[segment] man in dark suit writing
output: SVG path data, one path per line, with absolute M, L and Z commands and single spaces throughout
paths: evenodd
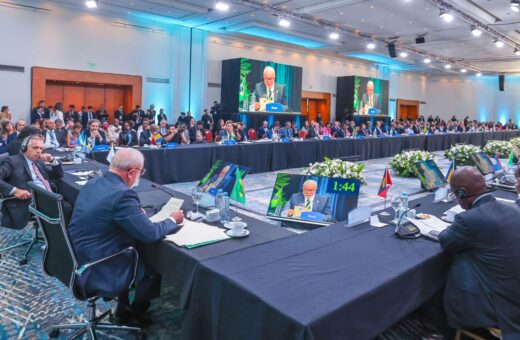
M 286 106 L 287 104 L 284 84 L 279 84 L 275 83 L 276 76 L 274 68 L 270 66 L 265 66 L 263 73 L 263 77 L 264 81 L 256 84 L 254 93 L 256 98 L 255 109 L 260 110 L 261 106 L 259 102 L 261 98 L 265 99 L 269 102 L 278 103 Z
M 44 141 L 42 135 L 34 135 L 25 138 L 19 154 L 4 158 L 0 164 L 0 192 L 4 198 L 11 197 L 15 198 L 7 200 L 3 203 L 2 214 L 2 226 L 10 227 L 19 229 L 27 225 L 29 217 L 30 192 L 28 190 L 28 182 L 32 181 L 46 190 L 51 191 L 50 180 L 60 178 L 64 175 L 60 164 L 54 161 L 53 155 L 43 153 L 44 145 Z M 47 166 L 44 162 L 52 162 L 52 165 Z
M 302 186 L 302 192 L 296 193 L 291 196 L 289 203 L 289 208 L 287 211 L 287 216 L 292 217 L 298 215 L 304 211 L 311 211 L 320 213 L 324 215 L 326 220 L 331 218 L 331 214 L 330 205 L 328 196 L 325 196 L 316 194 L 318 187 L 317 182 L 309 179 L 304 182 Z
M 456 195 L 460 205 L 466 211 L 456 215 L 454 223 L 439 235 L 441 246 L 454 257 L 445 288 L 444 301 L 445 312 L 451 326 L 461 329 L 496 327 L 501 328 L 503 339 L 520 339 L 520 292 L 518 288 L 520 283 L 520 230 L 517 225 L 520 220 L 520 207 L 514 204 L 509 204 L 496 200 L 486 187 L 484 177 L 473 167 L 462 167 L 453 174 L 450 183 L 451 191 Z
M 151 243 L 159 240 L 169 234 L 176 232 L 183 221 L 183 211 L 174 212 L 168 219 L 153 224 L 145 214 L 141 207 L 138 195 L 132 188 L 138 186 L 141 175 L 144 171 L 144 156 L 137 150 L 129 148 L 119 150 L 113 157 L 108 174 L 89 181 L 79 193 L 68 230 L 70 238 L 80 266 L 115 253 L 131 246 L 136 247 L 138 242 Z M 160 283 L 157 276 L 151 276 L 143 261 L 139 262 L 136 279 L 135 298 L 130 306 L 127 285 L 132 274 L 132 260 L 119 257 L 111 263 L 101 264 L 90 272 L 84 272 L 78 282 L 78 288 L 90 293 L 124 291 L 119 297 L 117 313 L 121 323 L 139 323 L 150 305 L 149 301 L 159 294 Z

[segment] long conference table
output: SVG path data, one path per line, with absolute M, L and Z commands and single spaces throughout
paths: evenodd
M 182 331 L 182 339 L 268 339 L 273 340 L 302 339 L 370 339 L 379 334 L 422 304 L 444 285 L 450 260 L 437 243 L 427 239 L 406 240 L 398 239 L 393 235 L 393 227 L 373 228 L 367 223 L 348 229 L 341 223 L 297 235 L 278 227 L 240 214 L 251 232 L 249 237 L 242 239 L 232 239 L 193 249 L 185 249 L 163 240 L 144 247 L 143 256 L 148 264 L 180 290 L 182 307 L 186 310 Z M 143 205 L 152 205 L 158 208 L 172 196 L 185 200 L 183 210 L 193 209 L 190 197 L 165 188 L 166 192 L 153 188 L 150 181 L 142 180 L 137 190 Z M 106 169 L 107 167 L 91 160 L 83 164 L 64 167 L 65 174 L 58 184 L 59 192 L 73 204 L 81 188 L 76 182 L 77 178 L 66 171 Z M 439 216 L 456 203 L 432 203 L 432 194 L 409 203 L 423 203 L 418 211 Z M 517 198 L 513 193 L 497 192 L 497 196 L 512 200 Z
M 249 173 L 257 173 L 304 167 L 314 162 L 323 161 L 324 157 L 337 158 L 352 156 L 359 156 L 360 160 L 390 157 L 404 150 L 417 149 L 432 151 L 445 150 L 457 143 L 472 144 L 479 146 L 484 146 L 488 140 L 506 140 L 520 136 L 520 131 L 502 131 L 496 132 L 463 133 L 428 135 L 400 136 L 396 137 L 351 139 L 347 138 L 324 140 L 307 139 L 289 142 L 276 142 L 266 141 L 246 143 L 239 143 L 235 145 L 202 144 L 182 145 L 172 149 L 153 149 L 145 147 L 140 148 L 145 157 L 146 178 L 154 182 L 161 184 L 201 180 L 216 160 L 223 160 L 251 168 Z M 107 152 L 99 152 L 92 155 L 95 160 L 102 162 L 106 161 Z

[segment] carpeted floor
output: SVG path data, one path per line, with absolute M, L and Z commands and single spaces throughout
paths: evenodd
M 42 250 L 41 245 L 32 253 L 28 265 L 18 266 L 18 260 L 23 254 L 22 248 L 3 254 L 0 260 L 0 339 L 46 339 L 51 324 L 71 322 L 83 319 L 86 304 L 74 300 L 68 289 L 56 280 L 45 276 L 41 269 Z M 155 322 L 147 331 L 148 339 L 178 339 L 183 320 L 184 313 L 179 307 L 179 297 L 174 287 L 163 285 L 162 298 L 154 301 L 150 313 Z M 265 220 L 266 204 L 270 196 L 276 173 L 248 175 L 245 179 L 247 202 L 244 212 L 256 218 Z M 412 313 L 380 335 L 378 339 L 386 340 L 397 339 L 442 339 L 441 333 L 416 313 Z M 383 172 L 390 159 L 381 159 L 364 162 L 368 185 L 361 189 L 359 205 L 369 205 L 380 210 L 385 201 L 376 195 Z M 394 185 L 391 190 L 396 193 L 406 191 L 413 197 L 421 194 L 418 179 L 404 179 L 393 176 Z M 0 228 L 0 248 L 31 237 L 31 230 L 27 228 L 21 231 L 14 231 Z M 167 186 L 182 192 L 189 193 L 194 183 L 180 183 Z M 100 309 L 112 308 L 114 303 L 99 303 Z M 105 333 L 100 338 L 119 339 L 114 334 Z M 449 162 L 441 159 L 440 164 L 446 171 Z M 298 168 L 285 171 L 291 173 L 298 173 Z M 120 339 L 128 339 L 130 335 L 121 335 Z

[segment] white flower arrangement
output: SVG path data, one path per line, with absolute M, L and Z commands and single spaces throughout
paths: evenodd
M 477 152 L 481 152 L 481 148 L 477 146 L 468 144 L 459 144 L 453 146 L 449 149 L 445 151 L 444 155 L 447 159 L 451 160 L 455 160 L 456 166 L 464 166 L 468 165 L 471 166 L 475 164 L 471 156 Z
M 342 161 L 338 159 L 332 159 L 326 158 L 323 162 L 310 163 L 308 168 L 305 168 L 302 173 L 303 175 L 307 175 L 325 177 L 339 178 L 360 180 L 362 185 L 366 184 L 365 178 L 363 172 L 364 165 L 360 163 L 355 163 L 346 161 Z
M 517 138 L 514 138 L 509 141 L 511 144 L 511 146 L 516 146 L 520 148 L 520 137 L 515 137 Z
M 390 162 L 390 167 L 398 176 L 403 177 L 408 177 L 415 176 L 416 171 L 416 167 L 415 163 L 421 161 L 433 159 L 436 163 L 437 161 L 436 157 L 428 151 L 418 150 L 413 151 L 406 151 L 398 154 L 394 156 Z
M 509 155 L 510 151 L 512 147 L 512 142 L 508 141 L 489 140 L 486 144 L 483 149 L 484 152 L 489 156 L 494 157 L 497 152 L 500 158 L 507 158 Z

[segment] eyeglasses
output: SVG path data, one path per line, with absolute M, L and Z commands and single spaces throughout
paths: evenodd
M 140 171 L 140 175 L 142 176 L 146 173 L 146 169 L 145 168 L 139 169 L 140 168 L 135 168 L 133 169 L 129 169 L 128 171 L 134 170 L 138 170 Z

